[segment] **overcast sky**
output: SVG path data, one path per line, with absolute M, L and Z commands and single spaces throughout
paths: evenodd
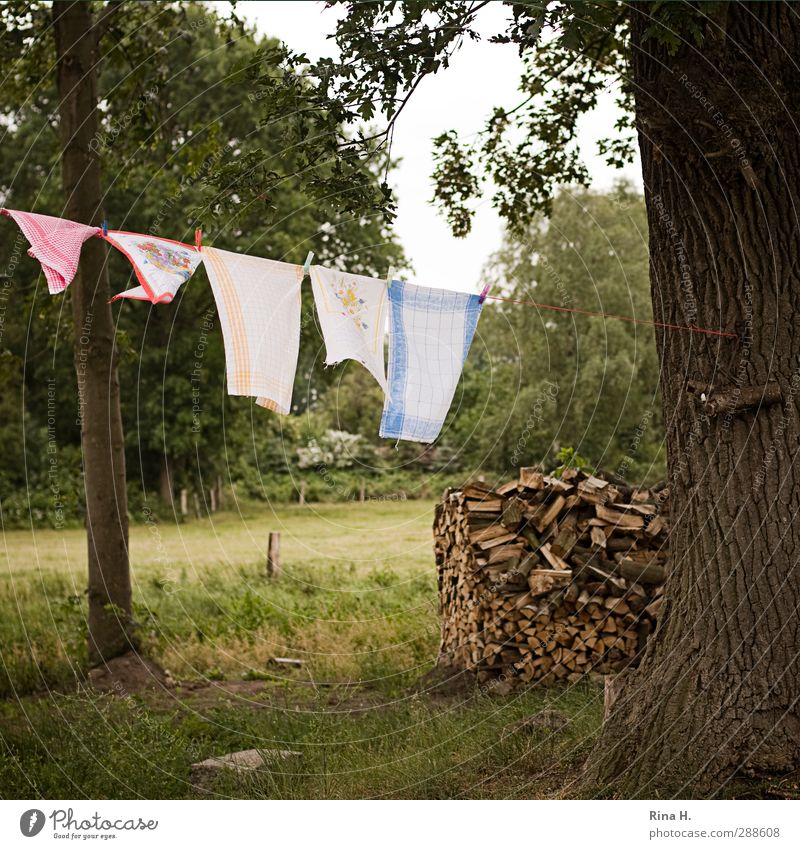
M 431 204 L 432 138 L 448 129 L 455 129 L 465 137 L 478 131 L 494 105 L 513 106 L 520 99 L 517 91 L 521 65 L 514 46 L 467 41 L 453 60 L 449 69 L 423 81 L 398 120 L 394 134 L 393 155 L 403 160 L 391 178 L 397 190 L 398 214 L 395 228 L 413 265 L 412 283 L 477 292 L 481 287 L 481 272 L 491 254 L 500 246 L 502 223 L 486 198 L 479 208 L 471 235 L 465 239 L 453 239 L 445 222 Z M 325 37 L 333 32 L 340 9 L 326 9 L 322 1 L 292 2 L 272 1 L 239 3 L 236 11 L 265 34 L 280 38 L 293 49 L 303 51 L 312 59 L 331 54 L 336 46 Z M 607 188 L 623 174 L 640 185 L 641 179 L 638 161 L 623 172 L 607 167 L 596 153 L 596 140 L 613 134 L 613 126 L 618 113 L 609 94 L 597 110 L 583 119 L 579 140 L 596 188 Z M 478 29 L 485 38 L 501 31 L 508 9 L 499 2 L 490 4 L 478 15 Z

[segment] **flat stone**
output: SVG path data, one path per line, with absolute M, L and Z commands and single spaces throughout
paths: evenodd
M 191 779 L 193 784 L 200 789 L 205 789 L 206 785 L 222 772 L 227 771 L 240 775 L 244 775 L 278 762 L 303 757 L 301 752 L 290 750 L 264 749 L 249 749 L 208 758 L 202 761 L 191 765 Z

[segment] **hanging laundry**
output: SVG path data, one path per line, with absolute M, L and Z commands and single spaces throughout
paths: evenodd
M 123 253 L 130 261 L 141 285 L 113 296 L 112 301 L 124 298 L 149 301 L 155 304 L 171 302 L 182 284 L 190 278 L 203 258 L 202 254 L 196 247 L 169 239 L 142 234 L 110 230 L 104 238 Z
M 481 297 L 474 295 L 418 286 L 394 280 L 388 292 L 390 302 L 389 395 L 384 406 L 379 436 L 422 442 L 432 442 L 439 434 L 451 404 L 482 308 Z
M 228 394 L 255 396 L 259 405 L 283 414 L 289 414 L 299 349 L 300 329 L 302 266 L 264 259 L 211 248 L 203 248 L 204 261 L 219 314 L 224 338 Z
M 314 296 L 321 327 L 326 346 L 326 364 L 335 364 L 347 359 L 352 359 L 362 364 L 375 378 L 385 393 L 387 389 L 384 361 L 384 341 L 388 303 L 386 280 L 342 272 L 318 266 L 311 266 L 310 273 Z
M 30 244 L 28 255 L 40 262 L 47 281 L 50 294 L 57 294 L 64 291 L 76 274 L 83 243 L 89 238 L 102 233 L 101 229 L 57 217 L 2 208 L 0 214 L 12 217 Z

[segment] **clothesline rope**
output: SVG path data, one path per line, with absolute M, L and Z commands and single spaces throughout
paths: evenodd
M 521 300 L 489 295 L 485 295 L 486 299 L 534 307 L 541 309 L 557 311 L 618 320 L 672 330 L 681 330 L 731 338 L 739 338 L 739 334 L 734 332 L 703 328 L 693 325 L 678 325 L 661 322 L 602 312 L 544 304 L 529 300 Z

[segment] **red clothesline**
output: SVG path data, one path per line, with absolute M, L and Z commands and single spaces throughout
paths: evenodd
M 512 299 L 486 294 L 484 298 L 493 300 L 535 307 L 541 309 L 580 314 L 589 316 L 613 319 L 673 330 L 681 330 L 731 338 L 739 338 L 738 334 L 733 332 L 702 328 L 692 325 L 676 325 L 657 321 L 633 318 L 628 316 L 618 315 L 595 311 L 544 304 L 533 301 Z

